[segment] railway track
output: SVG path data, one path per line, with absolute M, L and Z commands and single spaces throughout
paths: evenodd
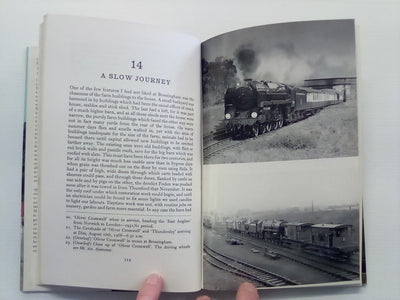
M 220 124 L 215 132 L 208 135 L 203 138 L 203 154 L 205 159 L 208 159 L 226 150 L 235 148 L 236 147 L 243 143 L 241 142 L 233 141 L 230 135 L 226 133 L 225 128 Z
M 218 268 L 225 271 L 241 276 L 259 283 L 259 284 L 263 286 L 274 287 L 278 287 L 292 285 L 297 285 L 301 283 L 291 280 L 282 276 L 257 267 L 249 264 L 243 261 L 228 256 L 214 250 L 204 244 L 204 257 L 205 261 Z
M 228 139 L 230 137 L 223 126 L 216 126 L 216 131 L 209 134 L 203 137 L 203 144 L 207 146 L 209 144 L 213 141 L 216 141 Z
M 238 141 L 232 141 L 230 138 L 226 138 L 226 139 L 215 142 L 203 148 L 204 158 L 208 159 L 224 151 L 235 148 L 242 144 L 244 142 Z
M 243 144 L 247 141 L 257 139 L 258 136 L 254 137 L 250 137 L 237 139 L 232 139 L 232 136 L 226 132 L 226 130 L 222 123 L 216 126 L 216 131 L 208 135 L 204 136 L 203 141 L 203 151 L 204 159 L 208 159 L 223 152 L 227 150 L 233 149 Z
M 323 262 L 320 260 L 314 259 L 309 256 L 305 256 L 298 253 L 293 253 L 275 245 L 276 244 L 268 244 L 260 242 L 244 236 L 235 234 L 230 235 L 235 236 L 248 243 L 263 250 L 266 245 L 277 252 L 283 257 L 311 268 L 327 274 L 333 278 L 342 281 L 349 281 L 354 280 L 359 278 L 360 276 L 359 272 L 353 271 L 348 268 L 344 268 L 327 262 Z M 219 234 L 222 236 L 224 234 Z
M 227 150 L 233 149 L 241 145 L 247 141 L 256 139 L 263 134 L 261 132 L 255 136 L 251 137 L 243 136 L 238 139 L 233 139 L 231 134 L 227 134 L 225 126 L 227 125 L 222 121 L 217 125 L 215 127 L 215 132 L 214 132 L 203 137 L 203 153 L 204 159 L 209 159 Z M 287 124 L 282 124 L 276 127 L 272 127 L 270 131 L 264 133 L 265 134 L 269 134 L 275 131 L 279 131 L 280 128 L 290 126 L 298 122 L 306 119 L 314 114 L 307 116 L 302 117 L 304 118 L 299 119 L 295 122 Z M 319 112 L 320 110 L 316 111 Z
M 306 257 L 299 255 L 295 255 L 280 249 L 280 254 L 281 256 L 298 263 L 305 265 L 309 267 L 320 271 L 329 275 L 333 278 L 340 280 L 349 281 L 354 280 L 359 278 L 359 273 L 327 263 L 323 263 L 319 261 Z

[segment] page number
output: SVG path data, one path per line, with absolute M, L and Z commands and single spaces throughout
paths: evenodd
M 124 258 L 123 261 L 126 262 L 132 262 L 132 259 L 130 258 Z
M 130 66 L 134 69 L 141 69 L 143 68 L 142 63 L 141 61 L 138 62 L 134 60 L 132 60 L 132 66 Z

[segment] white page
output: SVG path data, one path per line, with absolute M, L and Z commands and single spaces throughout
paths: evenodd
M 41 49 L 41 81 L 41 145 L 40 194 L 41 198 L 40 231 L 41 283 L 48 284 L 136 290 L 146 275 L 156 271 L 166 279 L 165 291 L 193 291 L 201 288 L 200 186 L 200 102 L 200 49 L 198 40 L 186 35 L 168 32 L 142 25 L 77 17 L 47 16 L 45 21 Z M 195 112 L 191 127 L 186 122 L 190 111 Z M 163 159 L 168 169 L 162 168 Z M 66 188 L 67 179 L 71 186 Z

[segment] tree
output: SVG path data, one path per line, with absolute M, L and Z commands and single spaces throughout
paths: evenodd
M 226 59 L 221 56 L 216 58 L 214 62 L 207 62 L 206 60 L 202 59 L 201 65 L 202 69 L 203 93 L 204 101 L 203 105 L 213 105 L 223 100 L 224 95 L 228 87 L 234 84 L 238 81 L 237 74 L 237 70 L 234 64 L 232 59 Z

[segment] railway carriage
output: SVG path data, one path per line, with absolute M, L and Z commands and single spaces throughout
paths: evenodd
M 352 254 L 358 250 L 358 245 L 354 245 L 352 238 L 352 226 L 344 224 L 316 224 L 311 226 L 311 244 L 306 245 L 305 249 L 312 252 L 326 256 L 330 256 L 335 258 L 339 258 L 346 259 Z
M 245 218 L 237 218 L 233 219 L 230 219 L 226 220 L 226 229 L 229 231 L 237 232 L 241 233 L 245 233 L 247 232 L 246 228 L 248 228 L 248 224 L 249 220 Z
M 257 228 L 256 226 L 257 236 L 258 238 L 262 238 L 263 236 L 262 228 L 263 224 L 263 221 L 265 220 L 261 220 L 257 222 Z
M 226 219 L 226 223 L 225 221 L 227 231 L 233 231 L 234 229 L 234 220 L 228 219 L 227 221 Z
M 250 222 L 248 228 L 248 232 L 249 234 L 254 236 L 258 236 L 257 231 L 257 226 L 259 222 L 259 220 L 254 220 Z
M 348 246 L 351 242 L 351 225 L 337 224 L 316 224 L 311 226 L 311 234 L 312 244 L 324 247 L 333 248 L 342 248 Z
M 247 233 L 248 229 L 248 224 L 249 220 L 246 218 L 241 218 L 236 222 L 238 222 L 237 224 L 237 228 L 239 232 L 243 234 Z
M 235 219 L 233 223 L 233 231 L 240 232 L 241 224 L 241 223 L 240 219 Z
M 312 223 L 294 222 L 289 222 L 284 225 L 285 229 L 285 244 L 289 246 L 297 247 L 301 247 L 306 243 L 310 243 L 312 242 L 311 233 L 311 229 Z

